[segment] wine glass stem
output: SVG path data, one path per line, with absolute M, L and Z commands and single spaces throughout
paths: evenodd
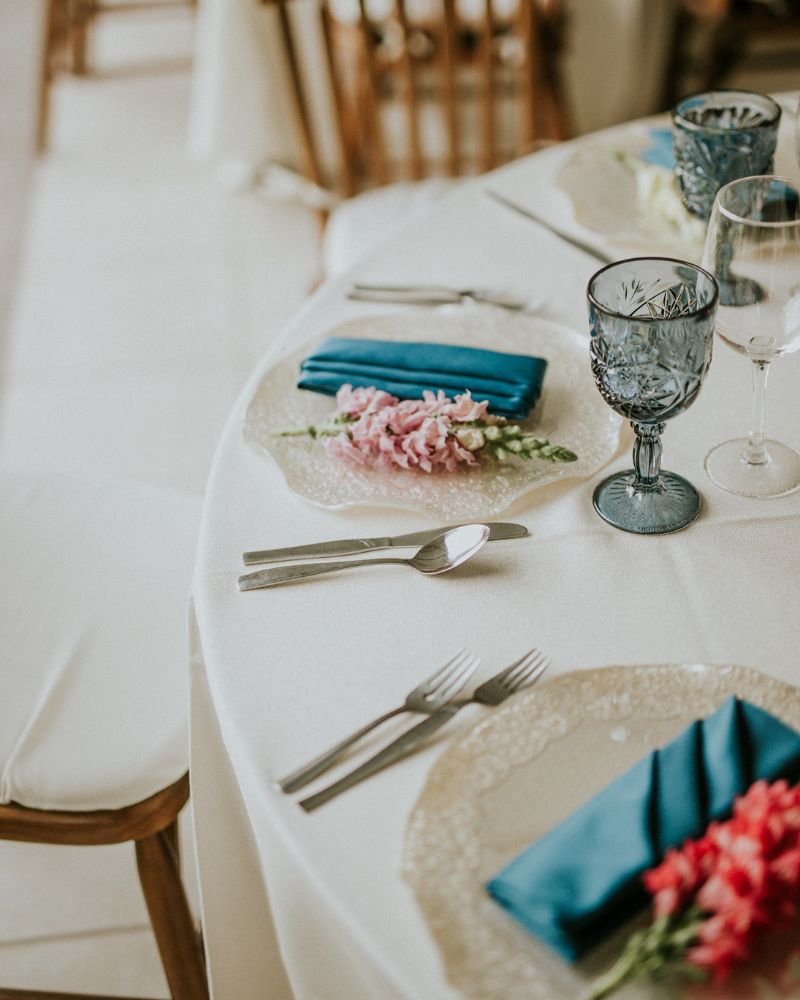
M 764 465 L 769 462 L 770 457 L 764 443 L 763 433 L 766 389 L 770 362 L 766 360 L 753 360 L 753 384 L 754 388 L 753 405 L 750 436 L 742 457 L 750 465 Z
M 632 488 L 653 486 L 658 483 L 662 450 L 660 436 L 665 429 L 666 423 L 642 423 L 631 420 L 631 425 L 636 435 L 633 452 L 633 456 L 636 479 Z

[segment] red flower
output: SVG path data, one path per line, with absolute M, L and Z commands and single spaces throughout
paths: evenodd
M 698 927 L 695 944 L 685 952 L 688 962 L 713 974 L 716 983 L 725 979 L 737 963 L 748 957 L 756 940 L 767 931 L 784 929 L 796 917 L 796 900 L 800 894 L 800 788 L 789 788 L 784 780 L 770 786 L 759 780 L 734 805 L 733 817 L 725 823 L 712 823 L 703 838 L 668 852 L 662 864 L 645 875 L 645 887 L 653 894 L 654 917 L 679 913 L 693 902 L 707 917 Z
M 708 868 L 706 861 L 708 853 L 708 847 L 703 840 L 695 841 L 688 841 L 681 850 L 667 850 L 664 860 L 657 868 L 645 873 L 644 880 L 646 888 L 654 897 L 654 914 L 656 918 L 674 913 L 683 908 L 694 895 L 707 876 Z

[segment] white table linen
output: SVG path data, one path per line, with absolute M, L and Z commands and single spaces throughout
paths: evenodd
M 587 334 L 585 287 L 598 262 L 484 196 L 487 185 L 535 206 L 566 227 L 575 227 L 567 202 L 550 182 L 574 144 L 546 151 L 465 185 L 423 219 L 412 224 L 342 278 L 320 288 L 245 385 L 219 444 L 208 488 L 194 585 L 192 751 L 196 816 L 207 947 L 215 1000 L 248 998 L 454 1000 L 460 994 L 445 981 L 439 956 L 400 870 L 405 826 L 431 765 L 445 743 L 488 711 L 475 705 L 464 711 L 439 742 L 309 815 L 274 787 L 275 780 L 402 699 L 410 688 L 463 645 L 483 657 L 482 680 L 536 644 L 553 658 L 552 673 L 613 664 L 696 662 L 741 664 L 799 684 L 796 614 L 800 593 L 800 494 L 766 502 L 743 499 L 716 489 L 705 476 L 702 459 L 713 444 L 742 433 L 748 425 L 751 389 L 748 362 L 717 341 L 706 385 L 691 410 L 669 422 L 664 437 L 664 467 L 687 476 L 703 493 L 699 520 L 683 533 L 645 538 L 617 531 L 598 518 L 591 505 L 593 487 L 609 472 L 630 466 L 632 435 L 625 430 L 617 459 L 590 480 L 545 486 L 516 502 L 502 517 L 528 525 L 532 538 L 488 545 L 475 560 L 448 576 L 426 579 L 401 567 L 384 567 L 243 594 L 235 589 L 243 551 L 333 538 L 401 533 L 431 526 L 436 522 L 404 511 L 364 507 L 337 512 L 318 509 L 289 494 L 275 465 L 242 442 L 242 416 L 264 370 L 279 353 L 317 340 L 346 318 L 396 310 L 346 300 L 349 281 L 437 282 L 466 287 L 477 283 L 550 293 L 544 316 Z M 795 354 L 775 364 L 768 399 L 768 433 L 800 447 L 800 358 Z M 781 169 L 792 169 L 788 131 L 783 130 L 778 162 Z M 210 818 L 217 796 L 223 806 Z

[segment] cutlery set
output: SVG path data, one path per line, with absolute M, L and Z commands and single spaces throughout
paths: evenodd
M 546 670 L 550 661 L 535 648 L 519 660 L 479 686 L 470 697 L 462 700 L 454 700 L 480 664 L 480 660 L 463 652 L 420 686 L 410 693 L 404 706 L 381 717 L 309 764 L 278 782 L 279 787 L 285 792 L 299 790 L 334 764 L 364 735 L 391 717 L 406 711 L 427 713 L 429 717 L 413 727 L 347 775 L 299 803 L 305 811 L 310 812 L 362 781 L 409 755 L 468 704 L 476 703 L 494 707 L 512 695 L 533 684 Z M 433 694 L 420 695 L 421 691 L 433 687 Z
M 457 567 L 477 553 L 487 541 L 523 537 L 529 533 L 523 525 L 499 523 L 494 525 L 468 524 L 447 530 L 438 529 L 390 538 L 355 539 L 286 548 L 243 553 L 243 561 L 249 565 L 326 555 L 341 555 L 422 544 L 416 555 L 409 559 L 381 558 L 328 563 L 316 563 L 258 571 L 240 576 L 237 582 L 240 591 L 258 589 L 326 573 L 375 564 L 395 563 L 406 564 L 426 575 L 436 575 Z
M 339 761 L 365 736 L 393 717 L 409 712 L 428 716 L 347 775 L 298 803 L 309 813 L 349 788 L 409 755 L 469 703 L 496 706 L 511 695 L 534 683 L 548 667 L 550 661 L 535 648 L 519 660 L 482 684 L 466 699 L 456 699 L 481 663 L 479 659 L 463 650 L 408 694 L 403 704 L 379 717 L 310 762 L 279 781 L 278 786 L 284 793 L 292 793 L 304 787 Z M 523 525 L 500 522 L 488 525 L 468 524 L 449 529 L 437 529 L 390 537 L 347 539 L 243 553 L 245 566 L 331 556 L 339 556 L 420 545 L 418 552 L 411 558 L 358 559 L 340 562 L 315 562 L 256 571 L 239 577 L 238 586 L 241 591 L 263 588 L 312 576 L 375 563 L 397 563 L 409 565 L 423 574 L 434 575 L 453 569 L 475 555 L 487 541 L 525 537 L 529 533 Z

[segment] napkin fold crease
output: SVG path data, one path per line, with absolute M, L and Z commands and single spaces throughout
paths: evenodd
M 660 862 L 666 850 L 703 835 L 710 821 L 723 819 L 730 813 L 735 796 L 743 794 L 755 780 L 800 779 L 800 735 L 767 712 L 732 695 L 710 718 L 694 722 L 663 749 L 653 751 L 513 861 L 486 886 L 490 894 L 529 930 L 572 962 L 644 907 L 649 899 L 640 879 L 644 871 Z
M 334 396 L 341 386 L 347 383 L 355 387 L 375 387 L 402 399 L 421 398 L 425 389 L 435 392 L 441 389 L 449 398 L 469 390 L 477 402 L 488 400 L 490 413 L 519 419 L 527 417 L 540 395 L 547 362 L 540 358 L 451 345 L 382 341 L 342 338 L 329 338 L 303 362 L 298 387 Z

